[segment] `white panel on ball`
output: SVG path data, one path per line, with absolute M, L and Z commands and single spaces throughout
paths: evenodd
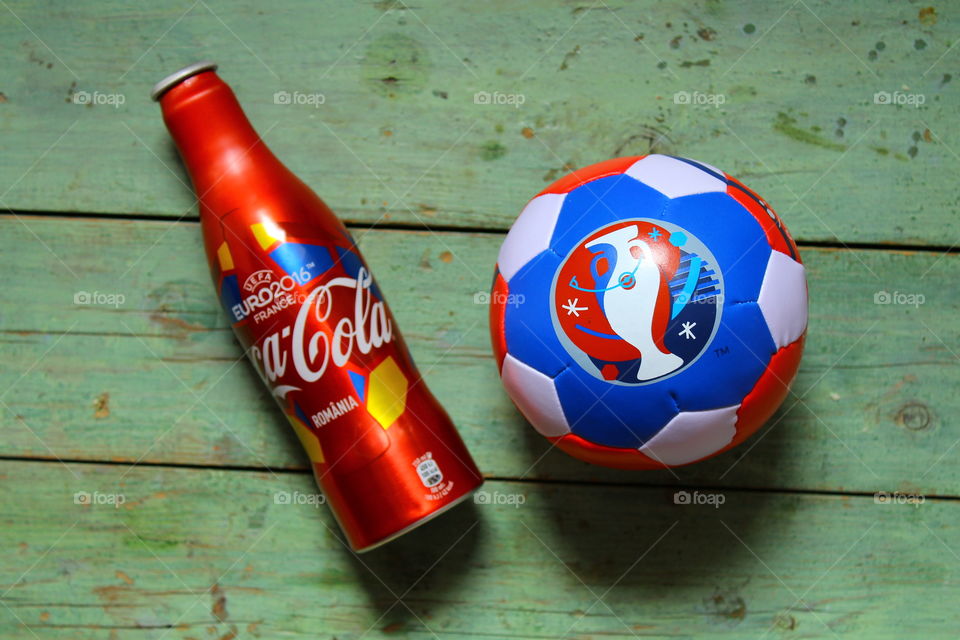
M 548 248 L 566 194 L 543 194 L 530 201 L 515 221 L 501 247 L 498 258 L 498 267 L 501 274 L 507 282 L 531 259 Z
M 797 340 L 803 333 L 807 325 L 808 302 L 804 266 L 785 254 L 775 250 L 770 255 L 759 294 L 758 303 L 777 348 L 785 347 Z
M 638 450 L 652 459 L 671 466 L 690 463 L 715 453 L 731 442 L 736 432 L 737 413 L 740 404 L 729 407 L 702 411 L 681 412 L 667 423 L 661 430 L 642 447 Z
M 728 186 L 725 182 L 694 166 L 672 157 L 655 154 L 645 157 L 633 164 L 625 173 L 633 178 L 642 182 L 671 198 L 710 192 L 726 192 Z
M 557 437 L 570 433 L 570 428 L 562 410 L 553 379 L 532 368 L 508 353 L 504 359 L 501 372 L 502 380 L 508 393 L 525 417 L 544 437 Z

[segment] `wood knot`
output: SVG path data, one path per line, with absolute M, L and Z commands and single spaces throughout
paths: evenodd
M 916 402 L 912 402 L 906 404 L 900 408 L 895 417 L 895 421 L 900 425 L 910 430 L 921 430 L 927 428 L 931 421 L 930 411 L 925 405 Z
M 109 392 L 104 392 L 97 397 L 94 403 L 94 417 L 97 419 L 103 419 L 110 416 L 109 399 Z
M 774 618 L 774 626 L 779 629 L 784 630 L 793 630 L 797 628 L 798 623 L 795 617 L 789 614 L 781 613 Z

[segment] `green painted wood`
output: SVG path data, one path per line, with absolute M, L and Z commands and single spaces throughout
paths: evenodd
M 960 411 L 957 395 L 944 391 L 958 386 L 958 256 L 928 252 L 803 249 L 812 296 L 808 350 L 792 396 L 769 430 L 738 449 L 709 462 L 671 472 L 625 473 L 582 464 L 548 447 L 514 410 L 500 385 L 488 344 L 486 306 L 474 302 L 485 290 L 502 235 L 357 230 L 359 242 L 391 305 L 431 388 L 450 411 L 485 472 L 494 477 L 846 491 L 908 490 L 941 495 L 960 495 L 955 417 Z M 0 293 L 0 414 L 4 430 L 0 454 L 9 456 L 303 469 L 306 463 L 296 440 L 240 353 L 213 296 L 196 224 L 23 217 L 19 220 L 0 219 L 0 230 L 8 245 L 1 264 L 6 277 Z M 922 306 L 873 304 L 879 292 L 925 296 Z M 79 293 L 124 296 L 123 304 L 74 304 Z
M 170 221 L 1 216 L 0 363 L 0 594 L 0 638 L 347 638 L 872 637 L 952 637 L 960 620 L 954 609 L 960 554 L 956 500 L 930 497 L 960 495 L 957 434 L 957 256 L 901 247 L 960 243 L 956 194 L 958 18 L 950 10 L 902 3 L 785 3 L 523 2 L 290 2 L 270 7 L 252 2 L 155 3 L 133 10 L 125 3 L 14 2 L 0 6 L 0 40 L 9 45 L 0 74 L 0 207 L 10 210 L 156 216 Z M 482 299 L 502 234 L 529 196 L 571 167 L 648 150 L 692 156 L 729 170 L 769 199 L 802 241 L 897 244 L 888 251 L 804 249 L 811 289 L 810 340 L 794 396 L 768 429 L 736 451 L 677 472 L 627 473 L 587 466 L 548 448 L 506 400 L 490 354 Z M 356 232 L 431 387 L 448 407 L 489 480 L 480 503 L 464 505 L 418 532 L 358 560 L 342 547 L 327 507 L 283 504 L 278 495 L 310 496 L 316 491 L 299 445 L 240 355 L 208 283 L 196 224 L 172 221 L 196 216 L 187 182 L 147 90 L 155 80 L 184 63 L 213 57 L 273 149 L 351 223 L 491 230 L 495 233 Z M 878 490 L 927 495 L 921 504 L 877 504 Z M 923 304 L 874 304 L 883 291 L 923 299 Z M 677 486 L 719 505 L 677 505 Z M 893 100 L 924 101 L 919 107 L 875 103 L 877 91 Z M 477 104 L 478 91 L 515 104 Z
M 0 633 L 5 639 L 202 638 L 536 638 L 863 637 L 883 639 L 951 637 L 960 622 L 956 607 L 960 541 L 957 501 L 928 500 L 921 504 L 876 504 L 873 498 L 726 491 L 713 498 L 720 506 L 674 504 L 672 489 L 562 486 L 494 481 L 483 486 L 490 504 L 467 503 L 402 539 L 357 559 L 342 546 L 327 508 L 292 503 L 314 493 L 310 475 L 183 469 L 77 465 L 70 470 L 51 463 L 9 462 L 2 467 L 0 583 Z M 74 504 L 74 496 L 84 491 L 92 504 Z
M 947 246 L 960 241 L 955 183 L 959 144 L 957 62 L 958 14 L 948 10 L 920 15 L 925 6 L 908 3 L 765 2 L 727 3 L 705 0 L 680 5 L 658 2 L 449 2 L 426 0 L 407 7 L 403 2 L 290 2 L 268 8 L 256 2 L 155 2 L 133 11 L 123 2 L 76 3 L 10 1 L 0 15 L 0 39 L 9 46 L 0 77 L 0 205 L 11 209 L 114 214 L 194 215 L 192 198 L 156 107 L 146 98 L 152 83 L 183 64 L 204 58 L 216 59 L 260 131 L 279 155 L 349 221 L 506 228 L 528 198 L 569 169 L 616 156 L 656 151 L 697 157 L 743 178 L 776 207 L 799 239 Z M 890 92 L 890 104 L 875 104 L 876 92 Z M 476 104 L 477 93 L 486 91 L 492 104 Z M 292 104 L 275 103 L 277 92 L 286 92 Z M 691 104 L 676 103 L 676 94 L 689 95 Z M 891 104 L 901 99 L 921 106 Z

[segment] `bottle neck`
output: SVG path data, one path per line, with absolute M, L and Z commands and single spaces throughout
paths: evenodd
M 219 194 L 228 193 L 250 180 L 256 171 L 261 171 L 269 165 L 281 165 L 262 141 L 250 123 L 231 89 L 211 70 L 189 78 L 172 88 L 159 99 L 164 120 L 191 177 L 196 194 L 202 203 L 201 210 L 205 208 L 215 209 Z

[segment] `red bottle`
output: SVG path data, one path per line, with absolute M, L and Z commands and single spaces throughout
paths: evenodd
M 467 498 L 482 482 L 481 475 L 448 416 L 421 379 L 383 297 L 347 229 L 316 194 L 279 162 L 254 131 L 230 88 L 216 75 L 213 63 L 197 63 L 170 75 L 155 86 L 152 97 L 160 103 L 165 123 L 177 145 L 197 193 L 206 252 L 214 284 L 238 338 L 296 432 L 310 458 L 316 480 L 355 551 L 368 550 L 398 536 Z

